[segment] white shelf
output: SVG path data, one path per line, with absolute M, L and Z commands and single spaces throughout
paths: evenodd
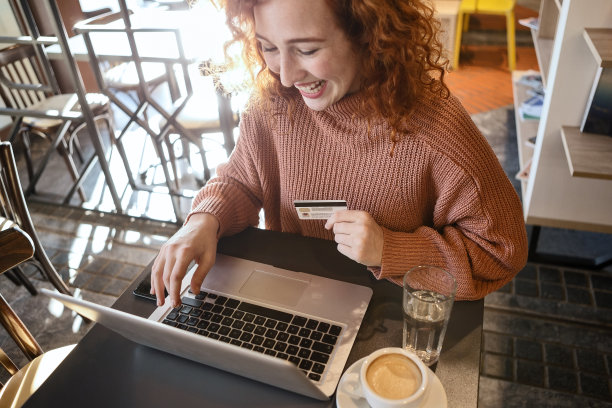
M 612 180 L 612 137 L 604 135 L 580 132 L 579 127 L 573 127 L 563 126 L 561 130 L 562 138 L 563 143 L 571 175 L 575 177 L 586 177 L 606 179 Z
M 529 87 L 517 82 L 524 74 L 527 74 L 531 71 L 512 71 L 512 77 L 513 93 L 517 139 L 519 160 L 520 169 L 524 169 L 528 162 L 532 159 L 534 148 L 527 145 L 528 139 L 537 135 L 539 120 L 521 120 L 519 112 L 519 107 L 522 102 L 529 98 L 527 91 Z M 527 180 L 521 180 L 522 196 L 526 194 Z
M 543 78 L 546 82 L 546 92 L 541 119 L 537 127 L 537 137 L 528 182 L 523 184 L 523 200 L 525 221 L 529 224 L 542 226 L 612 233 L 612 179 L 602 178 L 573 177 L 569 167 L 579 163 L 572 148 L 570 154 L 572 162 L 568 162 L 561 130 L 564 126 L 575 127 L 580 126 L 598 64 L 591 51 L 582 38 L 585 27 L 612 28 L 612 2 L 607 0 L 547 0 L 542 0 L 540 12 L 540 26 L 534 33 L 534 43 Z M 524 145 L 524 141 L 532 131 L 524 126 L 530 123 L 517 121 L 517 141 L 519 145 L 519 160 L 523 166 L 530 153 Z M 515 87 L 515 108 L 522 100 L 520 87 Z M 600 160 L 583 153 L 580 163 Z M 570 145 L 577 140 L 571 137 L 565 139 Z
M 542 74 L 543 84 L 546 89 L 547 79 L 550 67 L 550 63 L 554 41 L 554 38 L 546 38 L 538 36 L 538 30 L 531 30 L 533 40 L 536 53 L 536 57 Z

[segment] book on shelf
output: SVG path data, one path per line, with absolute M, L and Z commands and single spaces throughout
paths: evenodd
M 529 174 L 532 160 L 531 157 L 519 171 L 515 176 L 516 179 L 522 181 L 527 181 L 529 177 Z
M 522 25 L 531 29 L 538 30 L 539 26 L 539 18 L 537 17 L 529 17 L 527 18 L 519 19 L 518 22 Z
M 543 89 L 543 83 L 541 74 L 537 71 L 529 70 L 518 79 L 517 82 L 519 84 L 525 85 L 531 88 L 536 89 Z
M 536 94 L 535 95 L 522 102 L 519 106 L 519 111 L 521 119 L 526 120 L 538 120 L 541 115 L 544 98 L 542 95 Z
M 601 134 L 605 135 L 612 136 L 612 68 L 599 67 L 596 74 L 580 128 L 581 132 Z
M 525 141 L 525 145 L 532 148 L 535 148 L 536 138 L 536 136 L 534 136 L 529 138 Z

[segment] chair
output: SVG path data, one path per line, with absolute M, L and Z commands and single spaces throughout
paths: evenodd
M 193 87 L 193 94 L 185 106 L 176 117 L 176 121 L 184 130 L 183 137 L 196 146 L 202 157 L 203 169 L 203 177 L 202 184 L 211 177 L 206 155 L 206 150 L 203 143 L 204 139 L 203 135 L 213 133 L 223 133 L 223 139 L 222 146 L 229 157 L 235 146 L 233 130 L 239 123 L 239 115 L 231 106 L 230 96 L 226 94 L 216 75 L 210 72 L 208 62 L 200 65 L 189 65 L 189 77 Z M 176 158 L 173 153 L 173 149 L 169 149 L 170 161 L 173 168 L 175 179 L 178 180 Z M 171 127 L 170 132 L 177 132 L 175 128 Z M 162 120 L 161 127 L 167 123 Z M 169 144 L 173 143 L 168 139 Z
M 45 78 L 35 57 L 34 47 L 29 45 L 16 45 L 0 51 L 0 96 L 8 108 L 41 111 L 76 112 L 80 111 L 76 94 L 55 94 L 35 90 L 37 84 L 45 85 Z M 82 165 L 84 161 L 77 137 L 78 132 L 85 127 L 85 119 L 78 119 L 70 120 L 51 118 L 30 117 L 26 116 L 11 136 L 12 143 L 20 136 L 23 147 L 30 184 L 25 194 L 34 193 L 35 186 L 42 173 L 48 158 L 44 159 L 35 173 L 31 152 L 30 144 L 32 135 L 38 136 L 56 145 L 56 149 L 65 162 L 67 169 L 75 183 L 80 182 L 80 174 L 73 157 L 76 153 Z M 112 115 L 108 98 L 100 93 L 90 93 L 86 95 L 96 121 L 104 121 L 112 140 L 114 137 L 112 119 Z M 81 200 L 86 201 L 87 199 L 83 190 L 79 184 L 78 189 Z
M 129 117 L 129 121 L 118 136 L 118 150 L 128 174 L 129 183 L 134 190 L 151 190 L 155 187 L 141 183 L 137 185 L 131 169 L 133 163 L 127 156 L 121 146 L 121 140 L 125 136 L 127 127 L 134 122 L 144 129 L 153 145 L 159 162 L 153 165 L 159 164 L 164 172 L 165 183 L 171 196 L 176 218 L 180 221 L 182 217 L 176 197 L 182 196 L 177 169 L 177 156 L 174 151 L 173 144 L 179 141 L 184 147 L 183 151 L 189 151 L 189 145 L 194 145 L 200 154 L 204 170 L 203 182 L 210 177 L 205 151 L 201 135 L 205 133 L 220 132 L 224 134 L 223 144 L 229 154 L 234 148 L 233 131 L 237 119 L 231 112 L 229 100 L 226 95 L 216 91 L 214 85 L 206 98 L 221 101 L 217 105 L 208 103 L 202 104 L 203 99 L 197 95 L 198 84 L 192 84 L 192 74 L 198 67 L 193 64 L 193 59 L 186 58 L 178 28 L 169 28 L 131 27 L 129 11 L 122 7 L 121 12 L 104 15 L 75 24 L 74 31 L 83 35 L 98 86 L 111 101 Z M 92 38 L 94 32 L 97 40 L 101 40 L 100 34 L 117 32 L 117 28 L 107 24 L 113 21 L 123 19 L 124 25 L 130 27 L 126 32 L 130 48 L 130 55 L 124 59 L 135 65 L 139 77 L 138 86 L 139 105 L 136 109 L 132 109 L 116 96 L 101 69 L 100 65 L 108 56 L 98 54 Z M 178 51 L 179 57 L 147 57 L 144 62 L 133 36 L 140 33 L 144 34 L 159 33 L 172 37 Z M 151 93 L 144 76 L 145 62 L 165 63 L 171 100 L 161 98 Z M 141 114 L 148 108 L 153 110 L 161 117 L 160 130 L 155 130 Z M 138 168 L 142 180 L 146 180 L 146 171 L 142 174 Z M 172 138 L 172 134 L 179 134 L 177 139 Z M 202 75 L 197 72 L 197 79 Z
M 0 142 L 0 215 L 17 224 L 21 229 L 27 233 L 33 242 L 35 251 L 32 260 L 33 265 L 53 284 L 58 291 L 70 295 L 72 294 L 57 272 L 47 256 L 38 236 L 30 215 L 19 180 L 17 170 L 15 159 L 13 153 L 11 144 L 7 142 Z
M 504 15 L 506 18 L 507 42 L 508 62 L 510 71 L 514 71 L 516 64 L 515 37 L 515 22 L 514 11 L 516 0 L 462 0 L 457 17 L 456 32 L 454 52 L 453 67 L 458 68 L 462 33 L 468 29 L 469 14 L 474 14 Z

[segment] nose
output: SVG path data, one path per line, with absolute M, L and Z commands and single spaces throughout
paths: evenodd
M 303 71 L 296 60 L 290 55 L 281 55 L 280 62 L 280 76 L 282 85 L 286 87 L 291 87 L 299 80 L 303 77 Z

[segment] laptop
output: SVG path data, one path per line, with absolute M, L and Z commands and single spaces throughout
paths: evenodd
M 171 308 L 169 298 L 146 319 L 114 309 L 44 289 L 43 293 L 59 301 L 71 309 L 137 343 L 290 391 L 320 400 L 328 400 L 335 391 L 372 295 L 371 288 L 300 272 L 292 271 L 240 258 L 217 254 L 216 262 L 205 278 L 199 295 L 193 295 L 189 287 L 195 266 L 189 270 L 182 282 L 181 291 L 182 306 Z

